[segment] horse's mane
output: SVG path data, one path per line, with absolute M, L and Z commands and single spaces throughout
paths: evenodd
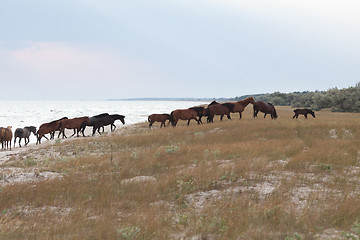
M 63 117 L 63 118 L 56 120 L 55 120 L 51 122 L 49 122 L 49 124 L 53 124 L 59 121 L 64 120 L 69 118 L 67 117 Z
M 105 117 L 110 115 L 107 113 L 103 113 L 98 115 L 92 116 L 96 118 L 101 117 Z
M 207 106 L 215 105 L 216 104 L 220 104 L 214 100 L 215 101 L 213 101 Z
M 125 118 L 125 116 L 123 115 L 116 114 L 112 114 L 107 116 L 114 117 L 118 117 Z

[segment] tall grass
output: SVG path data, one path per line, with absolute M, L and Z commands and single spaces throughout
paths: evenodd
M 56 171 L 63 177 L 51 180 L 4 186 L 0 188 L 0 239 L 173 239 L 190 238 L 207 239 L 288 239 L 296 234 L 303 239 L 314 239 L 328 229 L 337 232 L 339 237 L 353 232 L 352 228 L 360 219 L 360 203 L 358 183 L 360 179 L 360 142 L 359 136 L 360 114 L 319 112 L 316 119 L 292 119 L 292 109 L 283 106 L 277 110 L 280 116 L 278 120 L 252 118 L 250 108 L 246 109 L 241 120 L 234 113 L 232 121 L 225 119 L 220 123 L 217 118 L 213 124 L 198 125 L 193 121 L 188 128 L 183 121 L 175 128 L 170 127 L 149 129 L 146 123 L 124 129 L 115 134 L 100 137 L 80 139 L 56 144 L 40 150 L 45 154 L 38 156 L 34 150 L 15 156 L 1 167 L 20 167 L 27 171 Z M 25 157 L 31 157 L 33 165 L 24 164 Z M 59 153 L 48 159 L 46 153 Z

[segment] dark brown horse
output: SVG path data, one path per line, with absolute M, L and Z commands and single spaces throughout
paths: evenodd
M 165 123 L 168 119 L 169 122 L 171 122 L 171 115 L 169 114 L 152 114 L 148 116 L 149 128 L 151 128 L 152 124 L 155 122 L 161 122 L 160 129 L 164 124 L 164 127 L 166 127 Z
M 28 126 L 30 127 L 18 128 L 16 129 L 14 135 L 14 146 L 15 148 L 16 139 L 19 138 L 19 145 L 21 148 L 21 139 L 24 138 L 25 143 L 25 147 L 29 142 L 30 140 L 29 138 L 31 133 L 33 133 L 36 137 L 36 127 L 34 126 Z
M 213 122 L 213 119 L 215 115 L 220 115 L 220 121 L 222 121 L 224 115 L 226 115 L 229 120 L 231 120 L 230 113 L 234 111 L 234 104 L 230 103 L 223 103 L 221 104 L 212 104 L 208 106 L 207 110 L 208 122 Z
M 234 102 L 230 102 L 235 105 L 234 106 L 233 112 L 239 112 L 240 120 L 242 117 L 242 113 L 247 105 L 250 103 L 254 104 L 253 103 L 255 102 L 253 97 L 249 97 L 245 99 L 240 101 Z
M 83 125 L 85 124 L 89 124 L 90 122 L 90 121 L 89 117 L 85 116 L 87 117 L 81 117 L 69 119 L 64 119 L 60 121 L 60 132 L 59 137 L 62 132 L 63 137 L 67 138 L 65 134 L 65 129 L 73 129 L 74 133 L 70 137 L 74 136 L 76 133 L 78 138 L 79 137 L 79 133 L 82 128 Z M 85 137 L 83 130 L 82 132 L 83 136 Z
M 313 118 L 315 118 L 315 114 L 312 110 L 308 109 L 295 109 L 294 112 L 295 113 L 293 117 L 294 120 L 295 116 L 297 119 L 300 113 L 301 114 L 305 116 L 305 119 L 307 119 L 307 115 L 309 114 L 313 116 Z
M 197 112 L 197 116 L 199 117 L 198 121 L 202 124 L 203 124 L 201 119 L 203 116 L 207 116 L 207 112 L 205 108 L 203 107 L 190 107 L 192 108 L 188 108 L 194 110 Z
M 35 144 L 41 143 L 41 138 L 44 137 L 48 140 L 50 140 L 44 135 L 46 134 L 50 134 L 50 138 L 54 138 L 55 131 L 60 131 L 60 121 L 64 119 L 68 119 L 67 117 L 63 117 L 63 118 L 47 123 L 41 124 L 37 132 L 37 143 Z
M 172 111 L 170 115 L 171 115 L 171 122 L 174 127 L 175 127 L 179 119 L 180 120 L 188 120 L 187 126 L 189 126 L 190 120 L 193 119 L 199 124 L 200 124 L 199 120 L 197 118 L 197 112 L 193 109 L 179 109 Z
M 272 119 L 276 119 L 278 116 L 276 112 L 276 110 L 274 106 L 270 103 L 266 103 L 261 101 L 258 101 L 253 103 L 254 117 L 254 118 L 257 117 L 258 112 L 260 111 L 264 113 L 264 119 L 268 113 L 269 114 L 270 114 Z
M 116 127 L 114 123 L 116 120 L 120 120 L 124 125 L 125 123 L 125 116 L 117 114 L 115 114 L 109 115 L 108 113 L 105 113 L 90 117 L 90 122 L 85 124 L 83 124 L 82 123 L 81 130 L 83 133 L 87 125 L 88 126 L 92 126 L 93 128 L 93 136 L 97 130 L 100 135 L 100 129 L 101 127 L 103 131 L 101 132 L 104 132 L 104 126 L 111 125 L 111 131 L 114 131 Z

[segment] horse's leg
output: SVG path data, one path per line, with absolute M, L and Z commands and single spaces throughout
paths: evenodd
M 224 114 L 221 114 L 220 121 L 222 121 Z
M 305 119 L 307 119 L 307 114 L 303 114 L 305 115 Z
M 69 136 L 72 137 L 76 134 L 76 129 L 74 127 L 73 132 L 74 132 L 73 135 Z M 78 135 L 77 134 L 77 136 L 78 136 Z
M 265 118 L 267 114 L 268 113 L 264 113 L 264 120 Z
M 64 129 L 60 132 L 62 132 L 63 138 L 63 139 L 68 137 L 65 135 L 65 129 Z
M 203 124 L 202 119 L 201 121 L 202 117 L 201 115 L 198 120 L 198 123 L 199 121 L 202 125 Z
M 240 120 L 242 118 L 242 114 L 243 113 L 239 112 Z
M 227 114 L 227 117 L 230 121 L 231 119 L 230 114 Z
M 14 139 L 14 148 L 15 146 L 16 140 L 16 136 Z
M 25 138 L 25 146 L 27 146 L 30 140 L 29 141 L 29 137 L 27 138 Z
M 116 129 L 116 125 L 115 124 L 111 124 L 112 128 L 113 127 L 115 128 L 112 130 L 110 131 L 114 131 Z
M 191 119 L 189 119 L 187 125 L 188 127 Z
M 21 147 L 21 138 L 19 136 L 19 147 Z M 14 142 L 14 148 L 15 146 L 15 140 Z M 26 142 L 26 137 L 25 139 L 25 144 Z

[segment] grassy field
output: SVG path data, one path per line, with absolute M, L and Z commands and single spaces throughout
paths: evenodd
M 198 125 L 193 121 L 188 128 L 183 121 L 176 127 L 159 128 L 159 123 L 150 130 L 147 123 L 124 128 L 114 133 L 99 137 L 80 138 L 69 141 L 57 141 L 53 144 L 14 155 L 1 166 L 2 170 L 0 190 L 0 239 L 287 239 L 360 239 L 360 114 L 334 113 L 327 111 L 316 112 L 317 117 L 292 119 L 293 109 L 286 107 L 278 107 L 279 119 L 263 119 L 260 113 L 257 119 L 252 119 L 250 106 L 244 111 L 241 121 L 236 113 L 232 115 L 232 121 L 225 119 L 220 123 L 217 116 L 213 124 Z M 12 184 L 9 179 L 21 175 L 30 177 L 28 181 Z

